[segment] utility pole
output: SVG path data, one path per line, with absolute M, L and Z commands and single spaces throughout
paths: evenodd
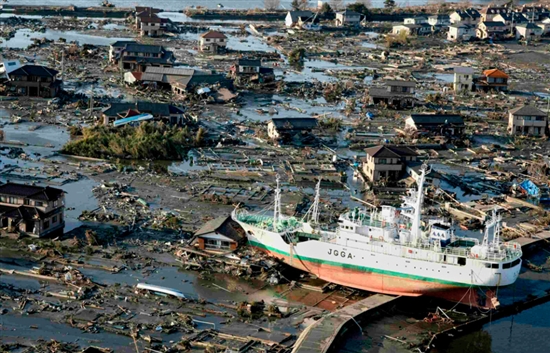
M 92 118 L 93 116 L 93 109 L 94 105 L 93 96 L 93 91 L 94 87 L 92 84 L 90 92 L 89 108 L 90 112 L 89 117 Z

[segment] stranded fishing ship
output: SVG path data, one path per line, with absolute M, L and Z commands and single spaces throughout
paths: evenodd
M 274 212 L 268 215 L 252 214 L 244 210 L 235 209 L 231 217 L 243 227 L 251 245 L 259 248 L 282 260 L 293 267 L 312 273 L 323 280 L 363 290 L 396 295 L 412 296 L 429 295 L 477 306 L 492 307 L 499 305 L 495 298 L 483 298 L 479 295 L 479 289 L 488 289 L 513 284 L 517 279 L 521 266 L 522 251 L 518 243 L 500 241 L 501 217 L 494 211 L 486 222 L 484 238 L 481 242 L 475 238 L 455 237 L 451 224 L 441 220 L 432 220 L 422 223 L 421 216 L 425 177 L 429 170 L 424 165 L 417 181 L 417 190 L 410 190 L 400 208 L 385 206 L 371 212 L 355 209 L 340 215 L 336 231 L 322 230 L 318 221 L 320 197 L 319 192 L 321 183 L 317 184 L 315 198 L 311 208 L 303 219 L 284 216 L 281 212 L 279 178 L 275 189 Z

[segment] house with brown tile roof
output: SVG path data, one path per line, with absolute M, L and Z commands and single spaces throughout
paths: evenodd
M 226 50 L 228 39 L 224 33 L 217 31 L 211 30 L 201 35 L 200 34 L 199 43 L 199 51 L 204 53 L 217 54 L 225 52 Z

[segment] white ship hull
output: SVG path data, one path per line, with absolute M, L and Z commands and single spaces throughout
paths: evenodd
M 246 232 L 250 244 L 267 252 L 292 266 L 310 273 L 327 281 L 359 289 L 382 293 L 409 296 L 431 295 L 449 297 L 458 289 L 469 289 L 473 287 L 493 287 L 510 285 L 517 279 L 521 266 L 521 260 L 513 267 L 506 270 L 487 268 L 484 261 L 468 258 L 464 265 L 421 260 L 416 257 L 425 258 L 425 254 L 419 253 L 431 251 L 403 247 L 376 241 L 369 244 L 339 244 L 337 237 L 331 242 L 316 240 L 307 240 L 291 245 L 284 240 L 282 235 L 236 220 Z M 455 261 L 449 257 L 449 262 Z M 376 251 L 372 251 L 374 246 Z

